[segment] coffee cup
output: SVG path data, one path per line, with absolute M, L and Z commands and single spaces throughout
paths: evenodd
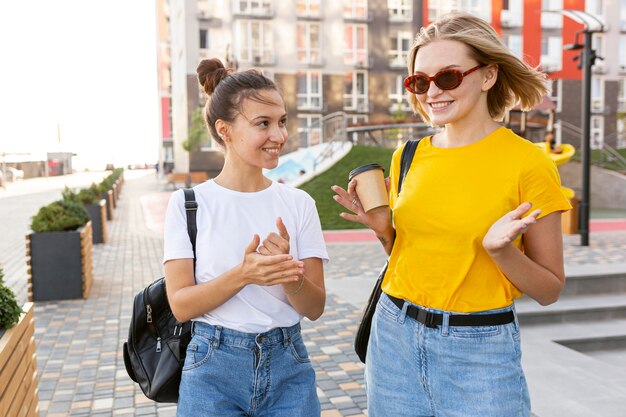
M 385 184 L 384 173 L 384 168 L 380 165 L 374 163 L 361 166 L 352 170 L 349 175 L 349 182 L 353 179 L 357 179 L 356 192 L 362 206 L 365 212 L 369 212 L 377 208 L 389 205 L 388 192 Z

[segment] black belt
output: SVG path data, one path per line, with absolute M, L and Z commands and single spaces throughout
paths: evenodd
M 490 326 L 507 324 L 514 321 L 514 314 L 511 310 L 506 312 L 489 314 L 450 314 L 448 326 Z M 435 328 L 443 323 L 443 314 L 430 312 L 425 309 L 409 304 L 406 311 L 406 315 L 430 328 Z M 406 300 L 404 300 L 388 295 L 389 298 L 398 308 L 402 310 Z

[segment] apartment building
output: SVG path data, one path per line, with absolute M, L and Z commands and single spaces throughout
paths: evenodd
M 275 80 L 283 91 L 289 114 L 289 148 L 312 145 L 320 141 L 320 131 L 309 127 L 317 125 L 323 116 L 339 111 L 347 112 L 350 124 L 385 122 L 411 115 L 403 86 L 408 51 L 417 30 L 447 12 L 457 10 L 473 13 L 490 22 L 512 50 L 532 65 L 537 65 L 549 73 L 556 114 L 555 128 L 558 140 L 579 146 L 582 91 L 582 73 L 573 58 L 578 52 L 562 50 L 564 45 L 573 42 L 582 25 L 549 10 L 578 9 L 597 16 L 607 23 L 605 32 L 594 36 L 595 48 L 604 59 L 594 66 L 592 133 L 594 146 L 600 146 L 605 141 L 613 146 L 626 146 L 624 115 L 626 110 L 626 0 L 373 0 L 156 0 L 168 17 L 171 85 L 171 125 L 176 169 L 182 171 L 189 169 L 189 159 L 180 146 L 186 137 L 193 110 L 203 105 L 205 98 L 196 80 L 195 70 L 201 58 L 216 57 L 240 70 L 256 68 Z M 204 149 L 212 149 L 209 142 Z

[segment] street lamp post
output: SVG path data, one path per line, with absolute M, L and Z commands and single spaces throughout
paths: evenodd
M 579 59 L 580 67 L 583 71 L 583 85 L 582 126 L 582 194 L 579 206 L 579 232 L 581 236 L 581 246 L 589 246 L 590 188 L 590 176 L 591 154 L 590 140 L 591 98 L 591 89 L 592 67 L 598 57 L 592 47 L 592 37 L 594 33 L 604 32 L 605 28 L 605 24 L 598 18 L 586 12 L 578 10 L 545 10 L 545 12 L 558 13 L 584 25 L 582 32 L 584 35 L 584 45 L 578 44 L 578 34 L 581 32 L 577 32 L 574 45 L 566 46 L 566 49 L 575 50 L 582 49 L 581 55 L 573 59 Z

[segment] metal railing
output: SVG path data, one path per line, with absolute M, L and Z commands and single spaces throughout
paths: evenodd
M 594 150 L 599 151 L 600 157 L 592 158 L 592 164 L 597 166 L 604 167 L 609 165 L 616 166 L 619 171 L 626 171 L 626 159 L 617 150 L 606 143 L 607 140 L 617 136 L 619 132 L 615 132 L 603 138 L 605 139 Z M 582 139 L 582 129 L 579 127 L 570 123 L 561 120 L 560 123 L 562 130 L 579 139 Z

